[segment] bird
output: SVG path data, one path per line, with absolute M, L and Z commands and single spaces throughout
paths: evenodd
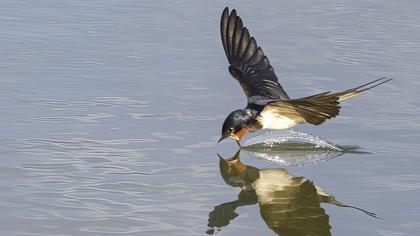
M 357 87 L 338 92 L 329 91 L 297 99 L 291 99 L 280 84 L 274 70 L 269 61 L 262 48 L 257 45 L 255 38 L 251 36 L 248 29 L 244 25 L 241 18 L 237 14 L 235 8 L 230 12 L 227 6 L 223 12 L 221 17 L 220 28 L 222 44 L 229 63 L 228 70 L 232 77 L 238 81 L 247 98 L 247 106 L 243 109 L 238 109 L 231 112 L 224 121 L 222 128 L 222 133 L 218 143 L 229 137 L 233 138 L 239 146 L 242 137 L 248 133 L 263 129 L 279 130 L 293 127 L 299 124 L 307 123 L 315 125 L 319 125 L 323 123 L 327 120 L 335 117 L 339 114 L 340 106 L 340 102 L 344 101 L 361 93 L 392 80 L 391 78 L 383 77 Z

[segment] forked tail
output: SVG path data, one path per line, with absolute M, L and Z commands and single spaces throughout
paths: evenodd
M 378 86 L 392 80 L 392 78 L 389 78 L 383 77 L 381 78 L 362 85 L 355 88 L 350 89 L 340 92 L 336 93 L 332 93 L 338 97 L 338 102 L 341 102 L 357 95 L 363 92 Z

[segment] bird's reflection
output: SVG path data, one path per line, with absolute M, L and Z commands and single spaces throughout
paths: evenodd
M 378 218 L 375 214 L 362 209 L 344 204 L 336 200 L 333 196 L 314 184 L 313 182 L 303 177 L 297 177 L 282 168 L 259 169 L 251 166 L 244 165 L 240 160 L 239 150 L 234 156 L 228 159 L 224 159 L 220 156 L 220 171 L 224 180 L 228 185 L 241 188 L 238 198 L 234 201 L 223 203 L 215 207 L 209 214 L 207 234 L 212 234 L 216 231 L 228 225 L 232 220 L 239 215 L 234 210 L 241 206 L 259 203 L 261 216 L 269 228 L 279 235 L 286 236 L 313 235 L 331 235 L 330 230 L 329 217 L 321 206 L 320 203 L 327 203 L 342 207 L 349 207 L 362 211 L 370 216 Z

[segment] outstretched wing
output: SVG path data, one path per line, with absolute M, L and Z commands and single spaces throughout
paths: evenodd
M 354 88 L 335 93 L 327 92 L 322 93 L 303 98 L 269 102 L 260 113 L 260 121 L 265 127 L 263 128 L 289 128 L 300 123 L 310 123 L 316 125 L 321 124 L 327 120 L 336 117 L 339 113 L 340 108 L 339 103 L 363 92 L 378 86 L 391 80 L 384 77 L 370 82 Z
M 229 71 L 234 78 L 238 80 L 248 99 L 248 103 L 257 103 L 268 100 L 290 99 L 279 83 L 272 67 L 270 64 L 268 59 L 264 54 L 262 49 L 258 47 L 255 39 L 251 37 L 246 27 L 244 27 L 241 19 L 233 9 L 229 15 L 229 8 L 226 7 L 223 12 L 221 19 L 221 33 L 222 43 L 228 60 L 230 64 Z

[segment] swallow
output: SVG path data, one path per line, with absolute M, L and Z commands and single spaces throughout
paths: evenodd
M 291 99 L 280 84 L 272 66 L 261 48 L 257 44 L 255 38 L 251 36 L 248 30 L 243 24 L 242 20 L 237 14 L 235 8 L 230 12 L 227 6 L 222 13 L 220 27 L 222 44 L 229 63 L 228 69 L 232 77 L 238 81 L 247 98 L 247 106 L 243 109 L 238 109 L 230 113 L 225 120 L 223 124 L 221 137 L 218 142 L 230 137 L 236 140 L 239 146 L 241 138 L 249 132 L 254 132 L 261 129 L 271 129 L 278 130 L 291 128 L 299 124 L 307 123 L 315 125 L 319 125 L 323 123 L 327 120 L 336 117 L 339 113 L 340 108 L 339 103 L 391 80 L 384 77 L 370 82 L 357 87 L 339 92 L 325 92 L 306 97 L 295 99 Z

